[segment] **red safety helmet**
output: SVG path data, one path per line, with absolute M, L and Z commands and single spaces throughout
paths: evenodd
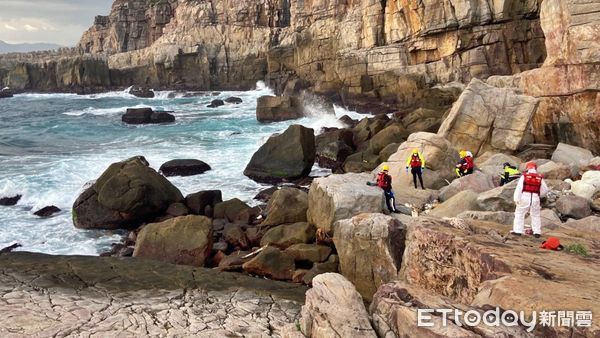
M 528 170 L 533 169 L 537 169 L 537 164 L 535 162 L 531 161 L 526 163 L 526 169 Z

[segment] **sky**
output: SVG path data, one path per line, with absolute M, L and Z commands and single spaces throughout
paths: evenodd
M 95 15 L 107 15 L 114 0 L 0 0 L 0 40 L 10 43 L 53 43 L 65 46 L 74 46 L 79 40 L 83 32 L 92 26 Z

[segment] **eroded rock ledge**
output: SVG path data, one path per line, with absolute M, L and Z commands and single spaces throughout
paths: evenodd
M 167 264 L 139 259 L 128 259 L 73 256 L 52 256 L 40 254 L 19 252 L 1 255 L 0 264 L 0 335 L 5 337 L 10 335 L 27 336 L 50 336 L 87 335 L 112 336 L 116 335 L 133 336 L 159 335 L 170 336 L 278 336 L 283 326 L 296 322 L 306 289 L 302 286 L 253 278 L 241 275 Z

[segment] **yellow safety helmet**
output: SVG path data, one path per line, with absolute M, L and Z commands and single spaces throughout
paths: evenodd
M 467 155 L 467 151 L 463 150 L 462 149 L 459 153 L 459 154 L 461 158 L 465 158 Z
M 412 152 L 414 153 L 412 154 L 418 154 L 419 150 L 420 149 L 414 148 Z
M 383 171 L 389 171 L 389 166 L 388 165 L 384 165 L 382 168 Z

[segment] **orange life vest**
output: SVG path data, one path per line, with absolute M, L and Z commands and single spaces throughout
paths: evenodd
M 540 193 L 542 183 L 542 179 L 543 179 L 542 175 L 535 173 L 526 173 L 522 176 L 524 177 L 523 192 L 525 192 L 534 193 L 539 195 Z
M 387 189 L 391 189 L 391 176 L 383 172 L 380 172 L 377 177 L 377 186 L 385 190 Z

